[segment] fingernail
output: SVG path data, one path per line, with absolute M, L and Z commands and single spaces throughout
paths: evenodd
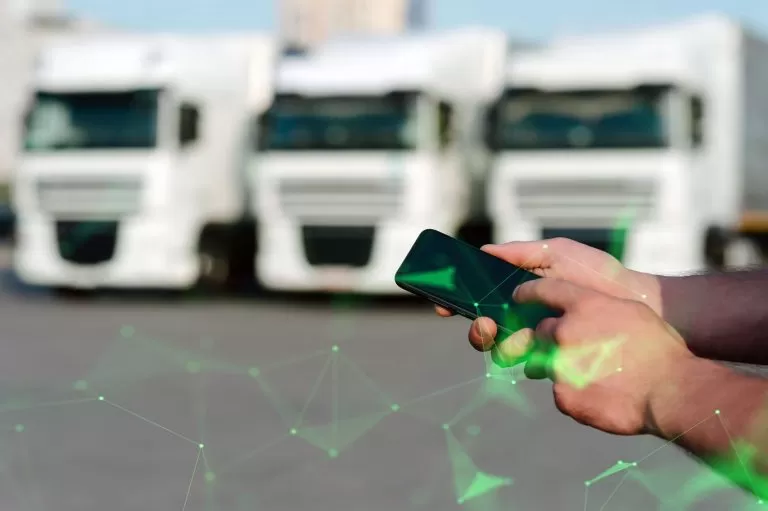
M 518 285 L 514 290 L 512 294 L 512 299 L 516 301 L 517 300 L 517 296 L 520 286 Z

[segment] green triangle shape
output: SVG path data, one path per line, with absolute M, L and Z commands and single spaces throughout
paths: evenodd
M 296 434 L 311 444 L 319 448 L 327 451 L 334 450 L 338 452 L 351 444 L 375 426 L 377 423 L 391 412 L 387 411 L 348 419 L 339 420 L 334 423 L 307 427 L 303 427 L 297 430 Z
M 589 484 L 593 484 L 612 475 L 622 472 L 634 466 L 634 463 L 629 463 L 620 461 L 613 466 L 603 472 L 591 480 L 590 479 Z
M 463 503 L 469 500 L 480 496 L 490 492 L 500 487 L 512 484 L 512 480 L 508 478 L 503 478 L 478 471 L 469 487 L 459 499 L 459 503 Z
M 442 288 L 454 292 L 456 288 L 454 279 L 456 269 L 453 267 L 447 267 L 442 269 L 433 271 L 411 273 L 399 276 L 401 282 L 417 285 L 423 285 L 433 287 Z

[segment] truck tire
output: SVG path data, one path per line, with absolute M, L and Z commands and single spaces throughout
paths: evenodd
M 725 264 L 725 248 L 731 237 L 725 230 L 719 227 L 711 227 L 707 229 L 704 244 L 704 254 L 707 265 L 712 269 L 719 270 L 723 269 Z
M 204 230 L 199 243 L 198 255 L 200 262 L 200 272 L 197 289 L 213 293 L 219 293 L 240 292 L 253 286 L 255 281 L 254 270 L 254 264 L 256 239 L 255 226 L 252 222 L 243 221 L 233 225 L 225 225 L 207 226 Z
M 198 256 L 200 263 L 200 272 L 198 280 L 198 286 L 201 290 L 209 292 L 221 292 L 226 290 L 230 277 L 230 268 L 228 254 L 224 247 L 218 246 L 212 243 L 204 243 L 199 252 Z

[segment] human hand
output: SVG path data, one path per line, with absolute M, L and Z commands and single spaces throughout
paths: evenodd
M 567 238 L 556 238 L 539 241 L 523 242 L 512 242 L 496 245 L 485 245 L 481 250 L 543 277 L 557 278 L 616 297 L 641 300 L 652 308 L 657 314 L 661 315 L 661 297 L 659 280 L 656 276 L 627 269 L 618 260 L 607 253 Z M 443 317 L 453 316 L 453 312 L 436 305 L 436 312 Z
M 555 402 L 559 410 L 579 422 L 612 434 L 627 435 L 657 433 L 649 409 L 651 398 L 665 386 L 678 369 L 696 358 L 688 349 L 683 339 L 647 305 L 637 301 L 617 298 L 559 279 L 543 278 L 520 285 L 513 296 L 517 303 L 541 303 L 563 312 L 561 317 L 543 319 L 534 331 L 527 329 L 515 333 L 517 340 L 530 345 L 534 338 L 552 344 L 553 349 L 546 362 L 547 376 L 553 380 Z M 508 339 L 499 344 L 497 357 L 502 364 L 515 363 L 521 354 L 513 347 L 505 349 Z M 473 331 L 478 332 L 476 320 Z

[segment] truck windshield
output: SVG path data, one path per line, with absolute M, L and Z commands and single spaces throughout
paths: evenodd
M 509 90 L 499 102 L 491 118 L 488 143 L 493 149 L 506 150 L 591 149 L 621 149 L 658 148 L 667 146 L 668 139 L 663 109 L 666 87 L 643 87 L 631 90 L 571 91 L 554 91 Z
M 408 93 L 394 93 L 386 96 L 354 97 L 317 97 L 277 96 L 272 106 L 263 117 L 260 124 L 260 149 L 265 151 L 282 150 L 399 150 L 415 149 L 417 143 L 416 114 L 416 95 Z
M 24 140 L 25 150 L 31 152 L 43 152 L 67 150 L 100 149 L 143 149 L 154 148 L 157 143 L 158 90 L 138 90 L 122 92 L 83 92 L 65 93 L 37 92 L 26 120 L 26 130 Z

